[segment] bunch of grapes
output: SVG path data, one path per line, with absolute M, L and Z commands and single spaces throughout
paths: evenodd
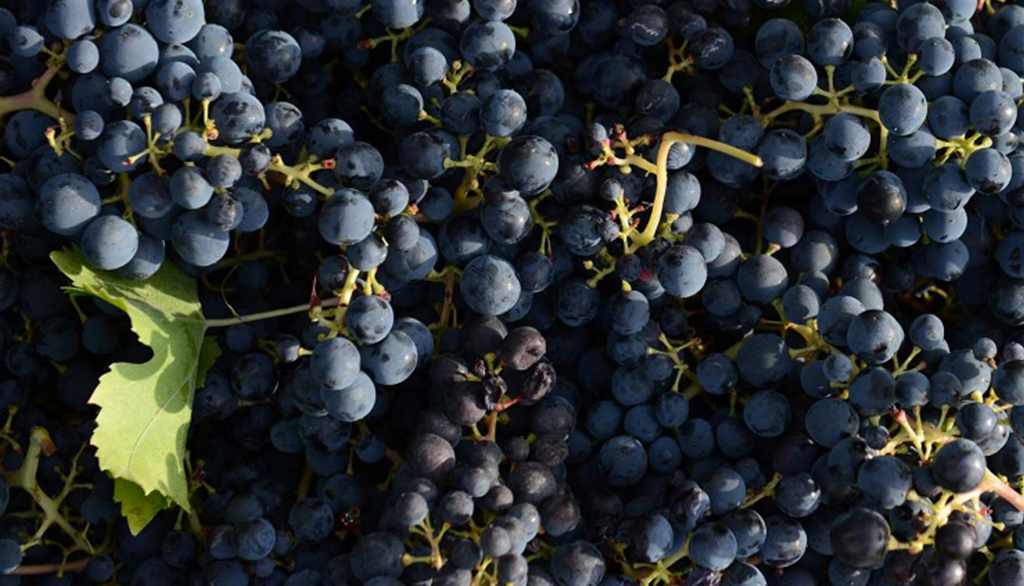
M 940 586 L 1024 584 L 1024 117 L 1024 7 L 998 0 L 723 0 L 0 0 L 0 545 L 0 583 L 259 586 Z M 221 351 L 195 389 L 183 460 L 190 506 L 142 512 L 97 456 L 95 388 L 113 363 L 144 363 L 162 349 L 143 344 L 112 292 L 70 288 L 49 254 L 69 248 L 100 278 L 145 292 L 170 272 L 197 286 L 206 323 Z

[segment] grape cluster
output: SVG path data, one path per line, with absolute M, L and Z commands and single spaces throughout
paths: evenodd
M 1024 583 L 1024 121 L 1024 7 L 995 0 L 868 1 L 779 0 L 0 0 L 0 357 L 0 583 L 261 586 L 669 586 L 1011 586 Z M 143 363 L 153 356 L 113 297 L 67 285 L 48 257 L 61 248 L 78 250 L 90 270 L 142 287 L 176 268 L 197 283 L 207 325 L 222 351 L 196 388 L 184 459 L 190 508 L 131 510 L 131 487 L 111 477 L 91 444 L 98 410 L 89 398 L 113 362 Z

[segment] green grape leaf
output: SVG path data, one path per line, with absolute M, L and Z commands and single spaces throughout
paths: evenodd
M 195 281 L 168 261 L 151 279 L 140 282 L 121 278 L 112 273 L 92 270 L 77 249 L 51 253 L 51 259 L 72 282 L 72 290 L 95 296 L 123 310 L 130 319 L 132 329 L 153 352 L 152 359 L 142 364 L 116 363 L 102 376 L 89 402 L 100 407 L 92 440 L 101 467 L 119 481 L 122 509 L 127 508 L 140 530 L 163 506 L 172 503 L 190 511 L 189 486 L 185 465 L 187 429 L 191 419 L 194 392 L 220 352 L 213 338 L 205 336 L 207 324 L 202 314 Z
M 163 509 L 169 505 L 167 498 L 155 491 L 147 495 L 138 485 L 130 481 L 119 478 L 115 480 L 113 498 L 120 503 L 122 515 L 126 518 L 131 534 L 136 535 Z

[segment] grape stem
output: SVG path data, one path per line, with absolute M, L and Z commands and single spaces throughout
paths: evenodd
M 205 320 L 207 328 L 226 327 L 269 319 L 311 311 L 313 308 L 310 304 L 306 303 L 300 305 L 242 316 L 230 318 L 212 319 Z M 319 307 L 326 308 L 331 308 L 342 304 L 342 298 L 338 298 L 330 299 L 322 302 Z
M 314 172 L 326 169 L 333 169 L 335 164 L 334 159 L 328 159 L 318 162 L 310 160 L 294 165 L 286 165 L 280 155 L 274 154 L 265 173 L 273 173 L 282 176 L 282 183 L 293 189 L 297 188 L 300 183 L 306 185 L 323 196 L 328 197 L 332 195 L 334 190 L 315 181 L 311 176 Z M 240 156 L 240 149 L 236 148 L 212 145 L 208 145 L 204 154 L 210 157 L 222 154 L 226 154 L 236 157 Z
M 714 150 L 733 157 L 757 167 L 763 167 L 763 162 L 761 158 L 736 147 L 714 140 L 691 134 L 671 131 L 662 135 L 657 157 L 656 170 L 657 185 L 652 213 L 644 230 L 633 238 L 628 252 L 632 253 L 654 240 L 660 223 L 663 212 L 668 183 L 668 158 L 672 146 L 676 143 L 692 144 Z
M 44 428 L 34 427 L 31 432 L 29 443 L 22 466 L 18 469 L 3 476 L 9 486 L 21 488 L 30 494 L 43 513 L 43 518 L 36 532 L 22 548 L 26 549 L 41 542 L 47 530 L 53 525 L 58 525 L 74 543 L 73 551 L 83 551 L 93 554 L 97 552 L 80 531 L 75 528 L 60 511 L 63 502 L 73 489 L 83 487 L 74 483 L 77 473 L 78 458 L 81 452 L 72 459 L 70 469 L 65 480 L 65 487 L 57 497 L 53 498 L 46 494 L 38 483 L 37 474 L 42 456 L 56 452 L 56 447 L 49 434 Z
M 80 572 L 85 570 L 91 559 L 87 557 L 74 561 L 68 562 L 28 565 L 21 565 L 8 575 L 25 576 L 32 576 L 56 574 L 62 574 L 68 572 Z
M 0 97 L 0 118 L 17 111 L 29 109 L 37 111 L 56 120 L 63 118 L 70 123 L 74 120 L 73 114 L 63 112 L 53 101 L 46 97 L 45 93 L 48 86 L 60 69 L 59 63 L 46 69 L 41 76 L 33 81 L 30 89 L 17 95 Z
M 1005 482 L 990 471 L 986 471 L 985 478 L 976 490 L 979 494 L 985 492 L 992 492 L 1005 500 L 1015 507 L 1019 511 L 1024 512 L 1024 495 L 1015 490 Z
M 290 307 L 230 318 L 210 319 L 205 321 L 207 328 L 224 327 L 265 320 L 295 314 L 312 312 L 337 307 L 345 307 L 349 305 L 355 292 L 359 288 L 358 277 L 362 272 L 351 268 L 343 287 L 338 293 L 337 297 L 323 301 L 317 305 L 306 303 Z M 332 321 L 340 323 L 343 313 L 340 317 L 336 315 Z

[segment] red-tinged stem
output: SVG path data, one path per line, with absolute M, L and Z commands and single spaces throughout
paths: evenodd
M 491 410 L 494 412 L 500 413 L 517 404 L 521 401 L 522 397 L 518 397 L 497 405 Z
M 70 572 L 80 572 L 85 570 L 91 558 L 84 558 L 79 560 L 63 563 L 56 563 L 29 565 L 21 565 L 8 575 L 27 576 L 47 575 Z
M 1024 495 L 1014 489 L 992 473 L 987 471 L 985 478 L 977 490 L 980 492 L 993 492 L 1011 504 L 1020 511 L 1024 513 Z

